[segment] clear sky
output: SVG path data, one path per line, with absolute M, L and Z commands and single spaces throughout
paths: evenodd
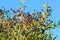
M 41 11 L 42 7 L 42 5 L 43 5 L 47 2 L 48 2 L 52 9 L 53 10 L 52 15 L 50 18 L 54 21 L 56 21 L 56 24 L 59 19 L 60 21 L 60 0 L 26 0 L 25 6 L 26 4 L 27 8 L 25 10 L 25 12 L 33 12 L 35 8 L 37 11 Z M 0 9 L 1 9 L 3 5 L 6 9 L 6 10 L 11 8 L 15 9 L 19 9 L 21 6 L 21 0 L 0 0 Z M 53 30 L 55 36 L 56 34 L 58 36 L 56 40 L 60 40 L 60 29 L 58 28 L 57 28 Z

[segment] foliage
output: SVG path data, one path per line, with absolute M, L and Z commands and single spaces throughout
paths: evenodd
M 34 11 L 34 13 L 32 13 L 32 14 L 28 12 L 26 13 L 25 14 L 23 10 L 25 9 L 24 2 L 23 2 L 21 10 L 15 10 L 11 9 L 12 13 L 13 11 L 14 17 L 13 18 L 7 17 L 6 21 L 4 18 L 4 13 L 6 13 L 6 11 L 4 10 L 0 10 L 0 40 L 55 40 L 56 37 L 52 38 L 52 32 L 50 30 L 56 27 L 56 23 L 51 20 L 48 18 L 51 14 L 51 10 L 50 5 L 49 7 L 47 2 L 46 5 L 42 6 L 44 7 L 46 11 L 44 12 L 45 11 L 37 12 L 39 11 Z M 23 6 L 24 6 L 24 7 L 23 8 Z M 8 14 L 8 13 L 7 12 L 7 14 Z M 60 25 L 60 24 L 59 23 L 59 25 Z M 46 31 L 47 31 L 47 32 L 46 33 Z

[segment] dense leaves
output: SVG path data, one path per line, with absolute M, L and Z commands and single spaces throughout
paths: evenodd
M 4 16 L 3 18 L 4 14 L 5 13 L 7 12 L 0 10 L 0 40 L 55 40 L 56 37 L 52 38 L 52 35 L 50 31 L 48 32 L 47 30 L 50 30 L 56 27 L 56 23 L 51 20 L 48 18 L 51 13 L 50 10 L 51 12 L 50 7 L 50 5 L 49 7 L 47 2 L 44 6 L 45 10 L 46 9 L 45 13 L 44 11 L 40 12 L 34 11 L 34 13 L 32 13 L 32 14 L 28 12 L 26 13 L 24 13 L 24 8 L 25 10 L 24 3 L 25 1 L 23 0 L 24 2 L 23 1 L 21 10 L 15 10 L 11 9 L 11 10 L 14 15 L 14 17 L 13 18 L 7 17 L 6 21 L 4 18 L 3 20 Z M 60 22 L 57 24 L 60 25 Z M 8 13 L 7 14 L 10 12 L 8 10 Z M 3 17 L 2 15 L 3 13 Z M 47 31 L 47 33 L 45 32 Z M 6 16 L 7 16 L 8 15 L 6 15 Z

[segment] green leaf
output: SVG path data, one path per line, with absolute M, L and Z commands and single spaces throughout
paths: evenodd
M 58 22 L 58 26 L 60 29 L 60 19 Z
M 55 20 L 53 26 L 56 27 L 57 27 Z
M 47 5 L 49 4 L 48 3 L 47 1 L 45 5 L 43 5 L 43 8 L 47 9 L 51 7 Z
M 52 39 L 54 40 L 58 37 L 56 36 Z

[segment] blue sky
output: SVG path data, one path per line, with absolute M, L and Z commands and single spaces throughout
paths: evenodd
M 25 12 L 33 12 L 35 8 L 37 11 L 41 11 L 42 7 L 42 5 L 43 5 L 47 2 L 48 2 L 52 9 L 53 10 L 52 15 L 50 18 L 51 19 L 54 21 L 56 21 L 56 24 L 59 19 L 60 21 L 60 7 L 59 3 L 60 5 L 60 0 L 26 0 L 25 4 L 27 7 L 25 10 Z M 0 9 L 1 9 L 3 5 L 6 9 L 7 10 L 11 8 L 15 9 L 19 9 L 21 6 L 21 0 L 0 0 Z M 56 40 L 60 40 L 60 29 L 58 28 L 54 29 L 53 28 L 54 35 L 57 35 L 58 36 Z

